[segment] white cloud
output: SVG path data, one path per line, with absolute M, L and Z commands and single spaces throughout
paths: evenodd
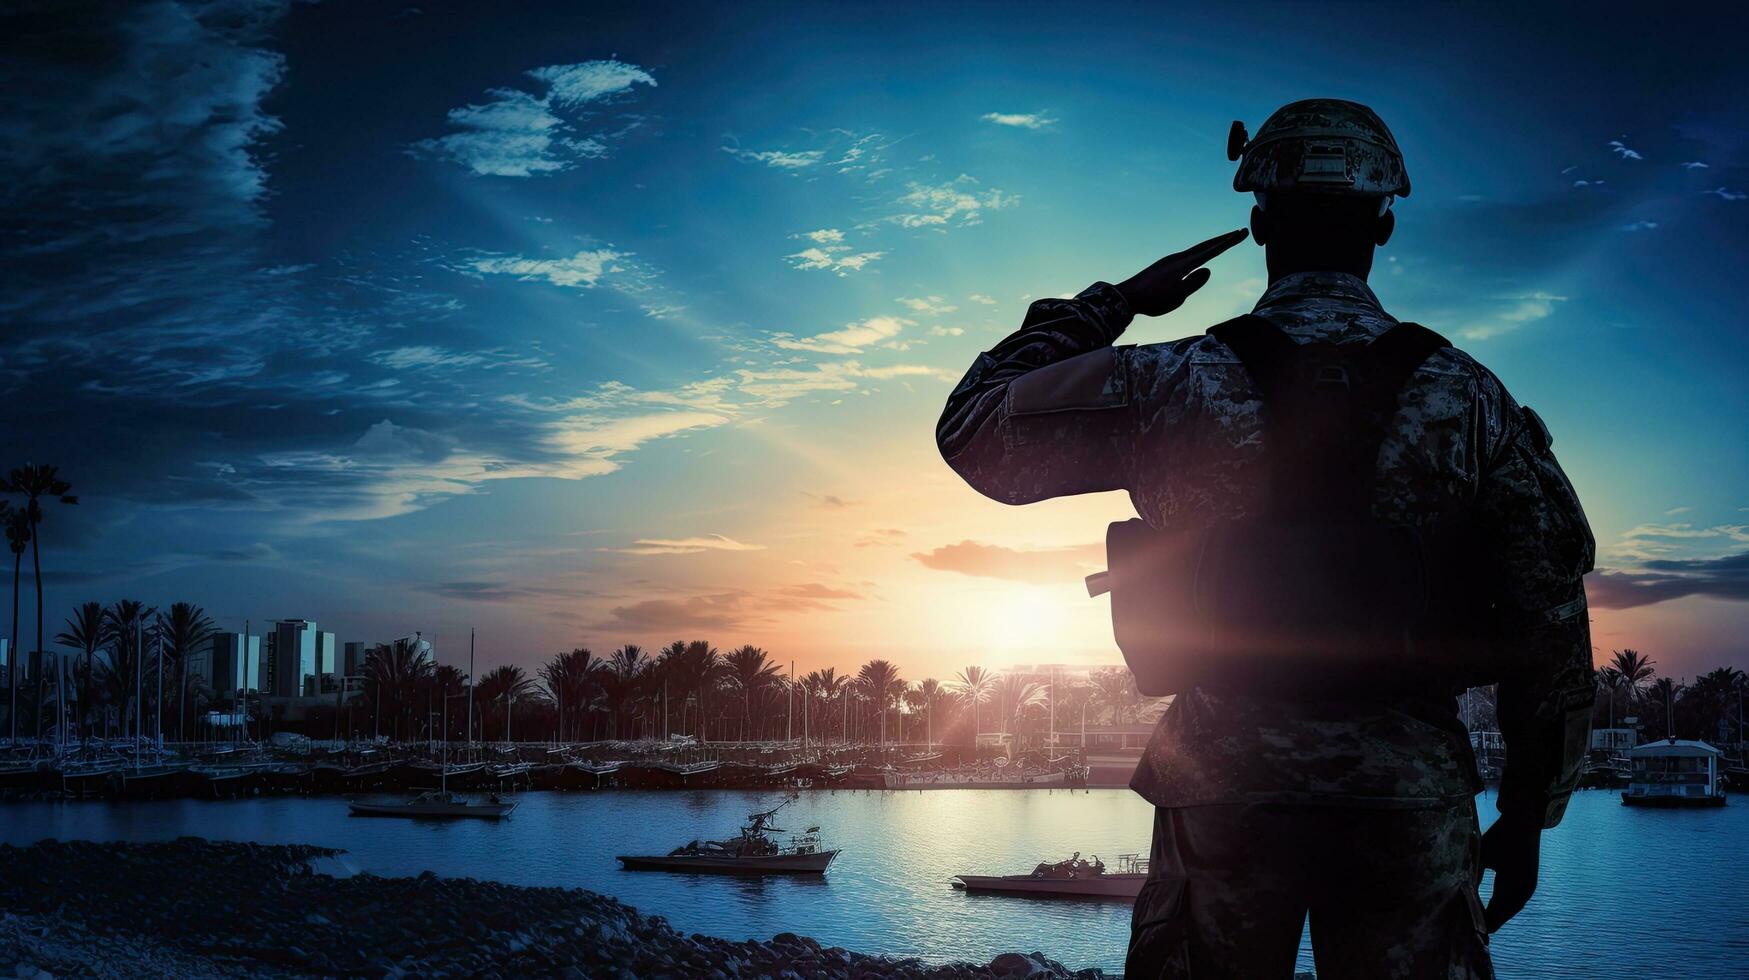
M 1619 139 L 1617 140 L 1612 140 L 1607 144 L 1613 152 L 1625 160 L 1643 160 L 1643 155 L 1627 146 Z
M 848 324 L 840 330 L 826 332 L 805 338 L 795 338 L 782 334 L 774 336 L 773 343 L 783 349 L 832 354 L 855 354 L 868 347 L 890 341 L 898 336 L 912 321 L 888 316 L 877 316 Z
M 1049 127 L 1058 121 L 1043 113 L 1010 113 L 988 112 L 980 118 L 984 121 L 1004 126 L 1037 130 Z
M 962 226 L 980 223 L 984 210 L 998 210 L 1016 205 L 1020 199 L 996 189 L 981 192 L 976 189 L 977 181 L 968 175 L 963 174 L 952 181 L 933 185 L 914 182 L 909 184 L 907 192 L 896 201 L 902 211 L 889 219 L 907 228 Z
M 607 140 L 618 134 L 602 132 L 575 136 L 573 126 L 554 112 L 555 108 L 571 109 L 628 91 L 636 84 L 657 85 L 653 77 L 640 67 L 616 61 L 592 61 L 573 64 L 545 66 L 527 71 L 528 76 L 546 84 L 547 93 L 539 95 L 516 88 L 489 89 L 490 101 L 449 110 L 448 120 L 456 132 L 415 142 L 409 149 L 414 155 L 448 159 L 482 176 L 529 177 L 570 169 L 578 160 L 600 158 L 608 152 Z
M 1712 190 L 1703 193 L 1717 196 L 1726 201 L 1740 201 L 1749 196 L 1749 193 L 1729 189 L 1723 186 L 1720 186 Z
M 837 229 L 820 229 L 805 233 L 801 236 L 818 244 L 823 245 L 840 244 L 844 238 L 843 232 Z
M 1601 179 L 1597 180 L 1592 180 L 1578 179 L 1573 182 L 1573 187 L 1601 186 L 1607 182 Z
M 927 297 L 915 298 L 902 297 L 897 299 L 899 303 L 916 313 L 927 316 L 939 316 L 956 311 L 958 307 L 948 303 L 940 296 L 932 295 Z
M 868 265 L 883 258 L 887 253 L 883 251 L 852 252 L 848 245 L 835 244 L 811 247 L 785 256 L 793 268 L 804 270 L 830 270 L 841 276 L 853 271 L 859 271 Z
M 1709 169 L 1709 164 L 1701 161 L 1687 161 L 1678 165 L 1684 169 L 1692 170 L 1701 169 Z
M 1637 220 L 1621 227 L 1621 230 L 1631 232 L 1650 230 L 1657 229 L 1660 225 L 1658 221 L 1643 220 Z
M 635 540 L 630 547 L 616 548 L 601 547 L 597 551 L 637 555 L 677 555 L 694 554 L 710 551 L 743 552 L 764 550 L 766 546 L 744 543 L 720 534 L 705 535 L 673 539 L 642 538 Z
M 1505 298 L 1512 304 L 1490 319 L 1464 328 L 1458 331 L 1460 337 L 1470 340 L 1484 340 L 1510 332 L 1530 323 L 1547 317 L 1553 312 L 1556 303 L 1567 301 L 1567 297 L 1539 292 L 1525 295 Z
M 968 301 L 978 303 L 984 305 L 996 305 L 997 301 L 992 297 L 982 294 L 975 293 L 968 296 Z
M 586 289 L 595 287 L 604 277 L 618 270 L 618 263 L 626 256 L 609 248 L 583 250 L 567 258 L 553 259 L 535 259 L 513 256 L 482 257 L 473 260 L 465 266 L 480 274 L 504 274 L 513 275 L 524 281 L 545 280 L 557 286 Z
M 745 162 L 760 163 L 777 169 L 796 170 L 813 166 L 821 162 L 825 152 L 817 150 L 794 152 L 777 150 L 755 151 L 725 145 L 722 150 Z
M 963 327 L 954 327 L 932 326 L 929 332 L 932 336 L 962 336 L 965 332 Z
M 530 70 L 527 75 L 548 83 L 550 100 L 562 106 L 575 106 L 631 90 L 635 84 L 645 84 L 656 88 L 656 80 L 643 68 L 614 60 L 594 60 L 575 64 L 547 66 Z

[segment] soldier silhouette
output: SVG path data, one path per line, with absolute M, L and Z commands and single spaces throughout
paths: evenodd
M 1594 543 L 1576 495 L 1551 452 L 1549 430 L 1484 367 L 1430 330 L 1392 318 L 1367 284 L 1375 250 L 1392 237 L 1395 200 L 1411 190 L 1397 142 L 1376 114 L 1358 103 L 1318 98 L 1277 110 L 1251 139 L 1235 122 L 1228 157 L 1240 161 L 1233 188 L 1254 193 L 1250 235 L 1266 250 L 1269 284 L 1251 314 L 1174 343 L 1113 346 L 1135 315 L 1167 315 L 1210 279 L 1204 264 L 1247 237 L 1242 228 L 1165 257 L 1118 284 L 1096 283 L 1074 298 L 1033 302 L 1020 329 L 979 357 L 950 396 L 936 434 L 944 458 L 974 489 L 1010 505 L 1093 491 L 1126 490 L 1142 519 L 1113 525 L 1107 537 L 1115 634 L 1144 694 L 1173 695 L 1130 785 L 1156 807 L 1150 878 L 1135 905 L 1126 977 L 1290 977 L 1308 916 L 1319 978 L 1492 977 L 1487 937 L 1525 906 L 1537 885 L 1540 833 L 1560 821 L 1585 752 L 1593 690 L 1583 575 L 1592 567 Z M 1473 798 L 1482 785 L 1455 695 L 1494 682 L 1507 755 L 1495 824 L 1482 836 Z M 1483 867 L 1496 871 L 1487 908 L 1477 894 Z

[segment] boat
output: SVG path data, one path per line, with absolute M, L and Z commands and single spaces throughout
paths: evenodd
M 1623 806 L 1680 808 L 1725 806 L 1727 797 L 1720 785 L 1720 764 L 1722 752 L 1707 742 L 1670 738 L 1633 747 L 1628 752 L 1632 767 L 1628 789 L 1620 794 Z
M 515 808 L 516 802 L 503 802 L 494 792 L 483 802 L 475 802 L 448 791 L 447 785 L 452 772 L 473 774 L 485 771 L 484 764 L 461 766 L 448 764 L 448 738 L 443 741 L 444 761 L 435 767 L 439 773 L 439 789 L 423 792 L 407 801 L 380 803 L 349 801 L 350 813 L 355 816 L 394 817 L 421 819 L 456 819 L 473 818 L 496 819 L 507 817 Z M 448 733 L 446 698 L 442 729 Z
M 787 800 L 773 809 L 749 815 L 748 821 L 734 838 L 723 841 L 692 841 L 664 855 L 621 855 L 617 857 L 626 870 L 655 870 L 681 872 L 746 875 L 799 874 L 825 874 L 840 850 L 820 848 L 819 827 L 812 827 L 783 846 L 769 836 L 773 833 L 783 833 L 783 829 L 770 825 L 775 815 L 793 800 Z
M 492 795 L 484 802 L 476 802 L 444 790 L 426 791 L 405 802 L 375 803 L 351 801 L 349 807 L 352 815 L 433 819 L 476 818 L 496 819 L 508 816 L 515 808 L 515 802 L 505 802 Z
M 998 893 L 1044 897 L 1134 901 L 1148 877 L 1148 860 L 1136 854 L 1119 855 L 1116 871 L 1109 870 L 1095 855 L 1091 860 L 1083 860 L 1077 851 L 1071 858 L 1053 863 L 1039 863 L 1031 873 L 999 876 L 959 875 L 950 881 L 954 888 L 969 892 Z

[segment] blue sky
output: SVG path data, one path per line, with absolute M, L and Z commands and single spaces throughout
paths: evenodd
M 51 616 L 85 598 L 200 601 L 225 624 L 301 615 L 365 640 L 421 629 L 445 643 L 476 625 L 492 658 L 530 663 L 556 649 L 707 635 L 723 646 L 751 641 L 812 666 L 888 655 L 919 676 L 977 663 L 1113 659 L 1103 606 L 1076 595 L 1106 521 L 1129 513 L 1118 494 L 1007 510 L 958 485 L 933 452 L 932 425 L 949 385 L 1040 296 L 1070 293 L 1246 221 L 1223 150 L 1227 125 L 1313 94 L 1353 98 L 1377 108 L 1402 143 L 1414 186 L 1372 280 L 1387 309 L 1447 333 L 1546 417 L 1592 520 L 1606 571 L 1592 585 L 1600 649 L 1638 646 L 1681 675 L 1725 661 L 1748 665 L 1749 523 L 1744 267 L 1749 186 L 1749 78 L 1728 13 L 1649 22 L 1629 9 L 1434 7 L 1407 17 L 1378 7 L 1295 4 L 1221 12 L 1087 6 L 888 7 L 307 4 L 56 5 L 8 16 L 0 158 L 8 267 L 0 357 L 14 398 L 3 457 L 60 462 L 84 500 L 45 527 Z M 1217 260 L 1212 284 L 1172 318 L 1136 324 L 1127 340 L 1169 340 L 1248 308 L 1264 284 L 1261 250 L 1247 246 Z

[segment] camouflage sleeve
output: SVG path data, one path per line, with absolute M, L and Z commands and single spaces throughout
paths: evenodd
M 1018 504 L 1067 495 L 1124 488 L 1133 428 L 1122 357 L 1111 345 L 1132 319 L 1126 302 L 1114 286 L 1098 282 L 1073 299 L 1046 299 L 1033 302 L 1020 329 L 977 359 L 950 396 L 937 428 L 938 445 L 946 462 L 979 492 L 1004 503 Z
M 1577 495 L 1551 451 L 1548 431 L 1538 416 L 1502 394 L 1502 440 L 1489 468 L 1484 472 L 1478 498 L 1478 526 L 1500 581 L 1502 671 L 1497 704 L 1507 759 L 1497 806 L 1503 815 L 1523 816 L 1548 829 L 1558 824 L 1578 780 L 1587 747 L 1594 691 L 1587 605 L 1582 576 L 1593 567 L 1594 541 Z

